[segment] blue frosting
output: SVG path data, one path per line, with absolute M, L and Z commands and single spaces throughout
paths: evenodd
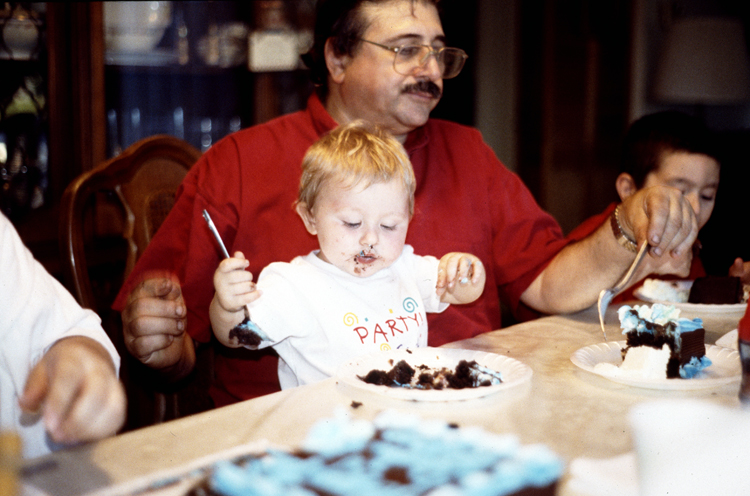
M 211 481 L 211 486 L 216 492 L 228 496 L 315 496 L 314 492 L 293 484 L 283 483 L 279 479 L 271 477 L 270 473 L 283 476 L 285 470 L 264 471 L 263 463 L 249 463 L 243 467 L 227 461 L 216 463 Z M 298 473 L 290 463 L 289 472 Z
M 636 309 L 634 309 L 627 305 L 623 305 L 618 310 L 618 315 L 623 331 L 623 335 L 634 330 L 637 332 L 652 332 L 650 329 L 646 328 L 644 321 L 638 314 Z M 630 310 L 635 310 L 635 314 Z
M 560 479 L 564 469 L 563 461 L 542 445 L 522 446 L 514 436 L 498 436 L 476 428 L 458 429 L 439 421 L 426 421 L 418 417 L 389 411 L 382 414 L 372 423 L 349 419 L 339 413 L 332 419 L 321 421 L 313 427 L 303 449 L 313 456 L 299 457 L 284 452 L 272 451 L 261 457 L 249 457 L 241 463 L 222 462 L 215 465 L 211 485 L 215 491 L 228 496 L 274 496 L 279 495 L 306 496 L 314 493 L 312 488 L 333 495 L 355 494 L 363 496 L 409 496 L 428 492 L 432 496 L 452 496 L 477 495 L 498 496 L 510 494 L 528 486 L 544 487 Z M 408 480 L 406 484 L 392 480 L 393 471 L 403 472 Z
M 703 328 L 703 323 L 702 319 L 698 318 L 690 319 L 685 318 L 681 318 L 677 320 L 677 331 L 681 333 L 694 331 Z
M 360 451 L 364 448 L 375 433 L 375 426 L 371 423 L 364 421 L 349 421 L 340 410 L 335 418 L 318 422 L 312 428 L 308 435 L 304 445 L 305 450 L 317 453 L 327 457 L 333 457 Z
M 491 385 L 498 385 L 502 383 L 502 378 L 501 373 L 479 364 L 472 365 L 472 378 L 476 384 L 480 384 L 485 381 L 489 381 Z
M 653 329 L 648 327 L 647 323 L 657 324 L 665 327 L 665 331 L 669 336 L 674 335 L 679 347 L 679 335 L 684 332 L 691 332 L 704 327 L 702 319 L 698 318 L 691 319 L 683 318 L 679 318 L 679 311 L 672 306 L 668 306 L 660 304 L 654 304 L 651 308 L 645 305 L 632 307 L 625 305 L 618 309 L 618 315 L 624 334 L 634 331 L 641 333 L 648 333 L 653 334 Z M 675 325 L 667 326 L 667 324 L 672 321 Z
M 705 356 L 699 357 L 692 357 L 688 363 L 684 364 L 680 367 L 679 372 L 681 378 L 688 379 L 695 377 L 698 373 L 712 364 L 711 360 Z
M 653 330 L 647 326 L 647 322 L 664 326 L 671 321 L 676 321 L 679 317 L 680 311 L 673 306 L 660 304 L 656 303 L 651 306 L 643 305 L 631 307 L 626 304 L 618 309 L 618 314 L 624 334 L 634 330 L 639 333 L 648 333 L 652 334 Z

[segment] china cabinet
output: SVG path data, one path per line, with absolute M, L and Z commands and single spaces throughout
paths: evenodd
M 204 151 L 224 135 L 242 128 L 303 107 L 312 88 L 299 58 L 311 37 L 312 1 L 266 1 L 247 2 L 104 2 L 105 58 L 104 68 L 107 141 L 107 154 L 111 156 L 141 138 L 156 134 L 171 134 Z

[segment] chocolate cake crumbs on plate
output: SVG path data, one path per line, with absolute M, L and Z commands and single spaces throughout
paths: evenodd
M 493 396 L 499 393 L 511 394 L 510 390 L 529 381 L 532 375 L 530 367 L 510 357 L 482 351 L 447 347 L 419 347 L 407 349 L 384 350 L 356 357 L 340 365 L 335 376 L 342 391 L 360 401 L 363 394 L 381 396 L 397 400 L 424 402 L 462 401 Z
M 434 369 L 423 364 L 415 366 L 416 370 L 404 360 L 400 360 L 388 371 L 376 369 L 370 370 L 364 377 L 357 376 L 366 383 L 391 387 L 401 387 L 430 390 L 475 388 L 480 387 L 486 387 L 503 382 L 499 373 L 481 366 L 475 361 L 460 360 L 455 369 L 444 367 Z

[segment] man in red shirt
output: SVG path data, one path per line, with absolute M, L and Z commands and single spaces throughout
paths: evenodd
M 248 268 L 255 276 L 271 261 L 288 261 L 317 247 L 293 210 L 304 152 L 321 135 L 343 123 L 362 118 L 388 129 L 407 149 L 417 178 L 416 209 L 407 240 L 419 253 L 440 256 L 450 251 L 471 252 L 480 258 L 488 271 L 484 295 L 473 304 L 454 308 L 430 318 L 429 344 L 434 346 L 500 328 L 500 299 L 515 307 L 521 302 L 543 313 L 573 312 L 593 305 L 601 288 L 612 286 L 635 257 L 619 243 L 630 239 L 650 242 L 652 255 L 646 263 L 658 270 L 686 272 L 697 230 L 693 212 L 679 193 L 666 188 L 645 189 L 623 204 L 619 242 L 609 227 L 569 246 L 554 218 L 543 212 L 517 176 L 506 169 L 474 129 L 428 117 L 442 95 L 443 80 L 459 74 L 465 56 L 460 49 L 447 48 L 435 0 L 324 0 L 318 2 L 314 47 L 305 57 L 318 87 L 306 110 L 240 131 L 215 144 L 192 169 L 179 191 L 176 204 L 117 297 L 115 308 L 122 310 L 125 345 L 143 363 L 173 380 L 185 376 L 195 367 L 195 344 L 210 340 L 208 309 L 213 292 L 212 275 L 222 257 L 202 217 L 203 208 L 209 211 L 230 252 L 242 251 L 251 263 Z M 239 353 L 216 346 L 215 379 L 212 395 L 217 406 L 277 390 L 276 357 L 245 350 Z

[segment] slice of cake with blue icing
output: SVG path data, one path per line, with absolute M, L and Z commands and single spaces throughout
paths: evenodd
M 627 305 L 618 308 L 618 315 L 626 340 L 626 346 L 623 350 L 623 369 L 639 367 L 643 364 L 654 364 L 652 357 L 662 353 L 666 360 L 666 378 L 679 378 L 688 379 L 694 377 L 702 370 L 711 365 L 711 361 L 705 355 L 705 332 L 701 318 L 689 319 L 679 317 L 680 310 L 671 305 L 665 305 L 656 303 L 651 306 L 643 305 L 631 307 Z M 656 369 L 657 375 L 662 373 Z
M 514 436 L 492 434 L 478 428 L 461 428 L 441 421 L 427 420 L 392 410 L 379 415 L 373 422 L 351 419 L 342 411 L 334 418 L 321 421 L 313 427 L 301 449 L 294 452 L 270 451 L 258 456 L 249 456 L 216 464 L 200 493 L 226 496 L 245 495 L 370 496 L 460 496 L 471 495 L 504 496 L 553 496 L 564 469 L 563 461 L 546 447 L 539 445 L 522 446 Z

